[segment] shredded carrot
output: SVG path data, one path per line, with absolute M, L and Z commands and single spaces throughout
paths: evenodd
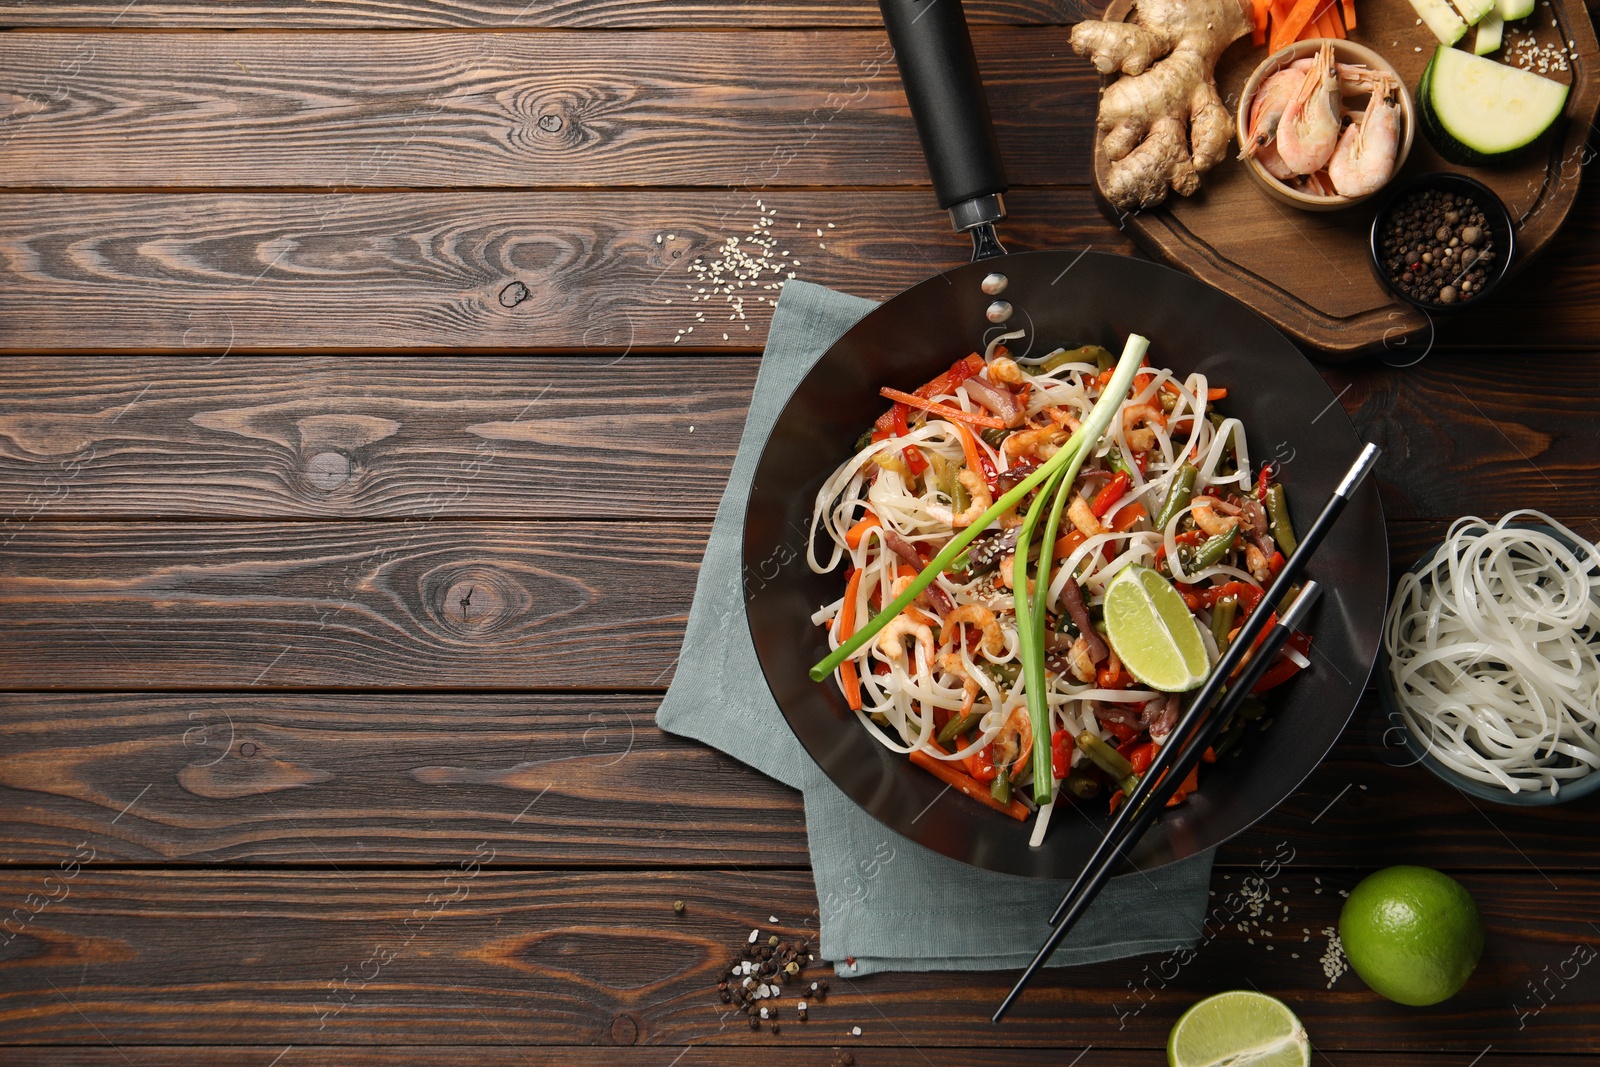
M 843 603 L 838 618 L 839 629 L 838 640 L 842 643 L 854 634 L 856 606 L 861 582 L 862 570 L 854 569 L 849 577 Z M 841 685 L 851 710 L 860 710 L 863 705 L 857 669 L 854 660 L 846 659 L 839 666 Z
M 966 466 L 981 477 L 983 473 L 982 461 L 974 435 L 964 426 L 958 423 L 957 428 L 961 438 L 965 456 Z
M 1293 5 L 1284 19 L 1273 27 L 1271 50 L 1276 51 L 1299 39 L 1303 30 L 1312 22 L 1320 6 L 1330 0 L 1294 0 Z
M 965 423 L 985 428 L 1004 429 L 1006 424 L 997 417 L 980 415 L 926 399 L 888 387 L 884 387 L 879 390 L 881 395 L 887 398 L 940 416 L 948 420 Z
M 975 800 L 1020 821 L 1026 821 L 1029 815 L 1029 809 L 1019 801 L 1013 800 L 1004 805 L 991 795 L 990 790 L 973 778 L 944 761 L 939 760 L 921 749 L 910 752 L 911 761 L 952 787 Z
M 869 514 L 856 523 L 846 532 L 845 539 L 847 546 L 853 549 L 859 547 L 864 536 L 871 529 L 881 526 L 881 522 L 875 514 Z
M 1077 548 L 1083 544 L 1086 539 L 1085 535 L 1079 530 L 1075 530 L 1059 538 L 1053 546 L 1053 559 L 1066 559 Z

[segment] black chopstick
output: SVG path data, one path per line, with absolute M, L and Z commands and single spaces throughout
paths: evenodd
M 1172 729 L 1168 743 L 1161 746 L 1133 796 L 1128 797 L 1109 826 L 1103 839 L 1049 921 L 1057 924 L 1091 871 L 1125 843 L 1123 829 L 1163 771 L 1171 767 L 1180 754 L 1180 748 L 1192 734 L 1271 618 L 1271 611 L 1257 610 L 1247 617 L 1239 633 Z M 1308 560 L 1330 530 L 1380 453 L 1376 446 L 1369 444 L 1364 448 L 1263 597 L 1260 604 L 1273 605 L 1280 603 L 1303 571 Z
M 1163 779 L 1169 783 L 1164 792 L 1169 797 L 1208 744 L 1197 735 L 1214 736 L 1227 716 L 1209 716 L 1210 707 L 1272 617 L 1272 612 L 1257 609 L 1246 620 L 1236 638 L 1207 679 L 1142 778 L 1139 786 L 1120 808 L 1103 839 L 1050 919 L 1056 929 L 992 1018 L 999 1023 L 1031 977 L 1078 920 L 1119 861 L 1126 846 L 1134 842 L 1161 809 L 1159 804 L 1151 802 Z M 1346 473 L 1318 517 L 1307 530 L 1262 600 L 1268 605 L 1281 602 L 1376 461 L 1380 450 L 1368 443 Z M 1276 652 L 1259 656 L 1251 662 L 1264 672 Z M 1298 602 L 1288 610 L 1300 617 L 1311 605 Z M 1240 683 L 1233 689 L 1241 700 L 1249 687 Z M 1143 823 L 1135 833 L 1129 830 L 1137 819 Z M 1282 625 L 1279 645 L 1289 635 Z

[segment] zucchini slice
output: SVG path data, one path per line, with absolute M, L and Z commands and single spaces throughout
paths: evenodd
M 1476 26 L 1473 50 L 1475 55 L 1485 56 L 1497 51 L 1501 48 L 1503 41 L 1504 19 L 1496 12 L 1491 12 L 1483 17 Z
M 1524 18 L 1532 14 L 1537 4 L 1537 0 L 1497 0 L 1497 7 L 1498 13 L 1504 21 L 1512 21 Z
M 1441 44 L 1425 71 L 1417 93 L 1423 128 L 1442 155 L 1456 163 L 1466 165 L 1490 164 L 1510 160 L 1536 141 L 1561 118 L 1570 88 L 1554 80 Z
M 1468 27 L 1465 22 L 1447 0 L 1409 0 L 1411 6 L 1440 42 L 1445 45 L 1453 44 L 1464 35 Z

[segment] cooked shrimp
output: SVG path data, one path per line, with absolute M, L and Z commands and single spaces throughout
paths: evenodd
M 891 600 L 897 599 L 913 582 L 914 578 L 910 576 L 902 576 L 894 579 L 891 585 L 890 596 Z M 931 592 L 934 587 L 930 585 L 911 602 L 929 609 L 933 606 Z
M 1281 159 L 1297 174 L 1312 174 L 1325 166 L 1337 146 L 1340 130 L 1339 102 L 1340 98 L 1339 80 L 1330 42 L 1324 42 L 1315 62 L 1303 74 L 1301 84 L 1287 105 L 1279 123 L 1276 142 Z
M 1304 80 L 1305 71 L 1312 63 L 1307 58 L 1280 70 L 1262 82 L 1252 100 L 1247 139 L 1241 148 L 1238 158 L 1243 159 L 1253 157 L 1276 139 L 1279 124 L 1291 98 Z
M 1255 158 L 1273 177 L 1286 182 L 1294 178 L 1295 174 L 1283 161 L 1275 144 L 1268 144 L 1259 149 L 1255 154 Z
M 996 572 L 1000 583 L 1005 589 L 1014 589 L 1014 574 L 1015 552 L 1006 556 L 1002 561 Z M 1030 577 L 1027 582 L 1029 596 L 1033 595 L 1036 589 L 1036 581 Z
M 1080 635 L 1070 647 L 1067 653 L 1067 660 L 1072 675 L 1078 682 L 1090 682 L 1096 678 L 1096 667 L 1089 651 L 1089 641 Z
M 939 666 L 946 674 L 955 675 L 963 680 L 963 703 L 955 715 L 961 718 L 970 712 L 981 689 L 980 684 L 967 672 L 965 664 L 961 656 L 955 653 L 944 653 L 939 660 Z
M 1068 506 L 1068 518 L 1085 537 L 1091 537 L 1108 532 L 1097 516 L 1095 516 L 1091 507 L 1081 494 L 1075 494 Z
M 1156 433 L 1147 427 L 1153 425 L 1166 427 L 1166 418 L 1159 408 L 1149 403 L 1127 406 L 1122 413 L 1122 421 L 1125 437 L 1130 448 L 1136 452 L 1146 452 L 1155 448 L 1157 441 Z
M 909 637 L 914 637 L 927 663 L 933 663 L 935 656 L 935 645 L 931 627 L 925 623 L 917 621 L 905 614 L 901 614 L 888 623 L 878 637 L 878 647 L 889 660 L 899 663 L 905 656 L 905 640 Z
M 1054 427 L 1045 427 L 1018 431 L 1005 438 L 1002 447 L 1003 453 L 1010 459 L 1016 459 L 1026 455 L 1031 455 L 1040 460 L 1046 460 L 1058 450 L 1063 437 L 1061 431 Z
M 1256 581 L 1264 583 L 1270 576 L 1270 569 L 1267 557 L 1255 544 L 1249 544 L 1246 549 L 1246 565 L 1249 572 Z
M 1023 382 L 1023 375 L 1019 366 L 1015 361 L 1007 357 L 998 357 L 989 364 L 989 378 L 992 382 L 1008 385 L 1017 385 Z
M 1340 195 L 1353 197 L 1371 194 L 1383 185 L 1393 173 L 1400 139 L 1402 118 L 1400 109 L 1393 95 L 1381 95 L 1374 93 L 1361 117 L 1343 133 L 1328 164 L 1328 174 L 1334 188 Z
M 969 526 L 975 521 L 992 505 L 993 501 L 986 483 L 980 473 L 964 468 L 957 475 L 958 482 L 969 491 L 971 499 L 969 506 L 962 512 L 952 517 L 952 526 L 959 528 Z
M 977 626 L 983 635 L 980 646 L 981 650 L 992 656 L 998 656 L 1004 651 L 1005 643 L 1001 628 L 995 613 L 986 607 L 976 604 L 967 604 L 959 607 L 945 617 L 944 622 L 945 627 L 957 626 L 965 624 Z
M 1210 537 L 1227 533 L 1233 530 L 1239 525 L 1240 519 L 1233 515 L 1223 516 L 1218 514 L 1216 509 L 1221 506 L 1221 502 L 1209 496 L 1198 496 L 1193 499 L 1192 516 L 1197 526 Z
M 1033 733 L 1030 718 L 1024 705 L 1013 710 L 993 741 L 993 755 L 995 766 L 1014 779 L 1026 771 L 1030 760 L 1033 744 Z
M 1081 427 L 1081 421 L 1065 409 L 1058 407 L 1050 407 L 1046 412 L 1052 423 L 1058 427 L 1065 429 L 1073 433 L 1077 432 Z

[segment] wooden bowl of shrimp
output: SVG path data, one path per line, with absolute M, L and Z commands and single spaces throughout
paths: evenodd
M 1377 194 L 1400 170 L 1410 153 L 1416 122 L 1413 99 L 1395 69 L 1375 51 L 1347 40 L 1308 38 L 1276 52 L 1257 67 L 1243 89 L 1236 119 L 1241 158 L 1253 179 L 1274 199 L 1306 211 L 1334 211 L 1357 204 Z

